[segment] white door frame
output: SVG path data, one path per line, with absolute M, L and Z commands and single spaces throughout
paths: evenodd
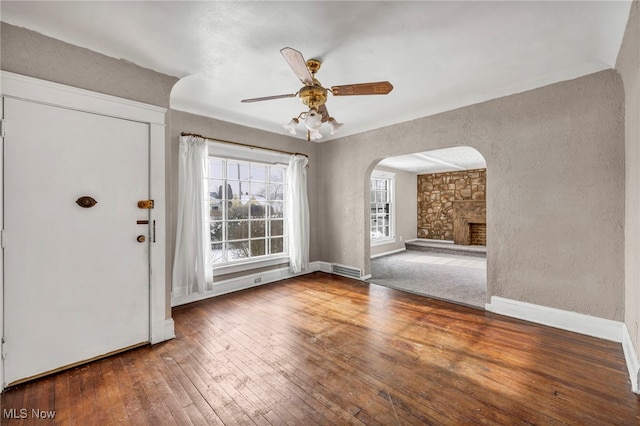
M 150 332 L 149 341 L 153 344 L 161 342 L 175 337 L 172 318 L 166 318 L 166 283 L 165 260 L 166 246 L 165 223 L 165 108 L 150 105 L 24 76 L 0 70 L 0 86 L 2 96 L 26 100 L 145 123 L 149 125 L 150 133 L 150 196 L 154 201 L 154 207 L 150 212 L 150 222 L 155 224 L 155 238 L 150 245 Z M 4 183 L 3 161 L 0 161 L 0 225 L 4 224 L 3 209 L 4 197 L 2 190 Z M 0 328 L 4 337 L 4 290 L 0 294 Z M 5 388 L 4 375 L 4 359 L 0 356 L 0 390 Z M 4 263 L 4 249 L 3 260 L 0 265 L 0 288 L 4 289 L 3 277 Z M 4 152 L 4 138 L 0 138 L 0 152 Z M 5 123 L 6 133 L 10 132 L 11 123 Z M 2 103 L 0 103 L 0 117 L 4 117 Z

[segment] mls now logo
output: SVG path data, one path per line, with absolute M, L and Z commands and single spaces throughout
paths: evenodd
M 10 409 L 3 409 L 3 418 L 8 419 L 25 419 L 29 417 L 37 419 L 54 419 L 56 415 L 56 411 L 52 410 L 47 410 L 33 409 L 29 410 L 25 408 L 21 409 L 14 408 Z

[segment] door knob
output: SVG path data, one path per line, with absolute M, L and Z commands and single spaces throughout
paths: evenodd
M 137 237 L 137 241 L 141 243 L 145 242 L 146 238 L 144 235 L 140 235 Z

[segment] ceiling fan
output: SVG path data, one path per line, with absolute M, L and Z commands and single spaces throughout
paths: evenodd
M 321 65 L 320 61 L 316 59 L 310 59 L 306 61 L 300 51 L 287 47 L 279 50 L 295 74 L 304 85 L 297 93 L 245 99 L 240 102 L 248 103 L 285 98 L 298 97 L 310 109 L 301 113 L 287 124 L 283 126 L 290 134 L 296 135 L 296 126 L 299 122 L 299 119 L 303 119 L 307 130 L 307 140 L 316 140 L 321 138 L 320 128 L 323 123 L 327 123 L 331 128 L 331 135 L 335 134 L 343 125 L 330 116 L 326 106 L 328 92 L 335 96 L 368 95 L 387 95 L 394 87 L 387 81 L 332 86 L 328 89 L 322 86 L 315 76 Z

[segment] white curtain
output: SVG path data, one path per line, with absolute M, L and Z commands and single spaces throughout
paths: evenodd
M 212 282 L 212 271 L 209 254 L 210 250 L 210 233 L 204 229 L 206 222 L 208 194 L 205 179 L 208 175 L 208 152 L 206 140 L 200 137 L 188 136 L 181 136 L 179 146 L 179 180 L 176 246 L 172 278 L 172 293 L 173 297 L 189 295 L 195 292 L 202 293 L 207 289 L 207 284 Z
M 298 273 L 304 270 L 308 269 L 309 259 L 309 212 L 307 192 L 307 171 L 308 157 L 300 155 L 292 155 L 290 159 L 287 171 L 287 223 L 289 248 L 290 270 L 294 273 Z

